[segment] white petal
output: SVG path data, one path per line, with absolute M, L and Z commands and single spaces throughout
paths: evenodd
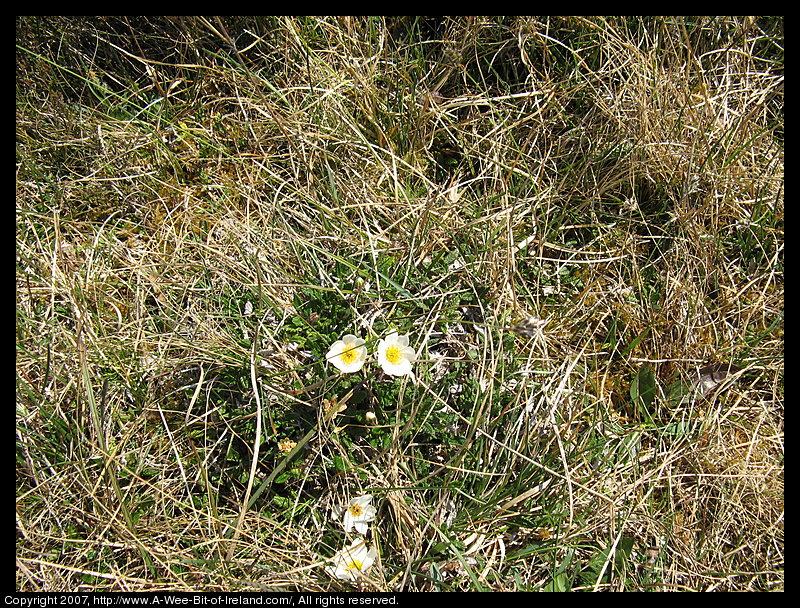
M 367 523 L 364 521 L 355 521 L 354 526 L 357 532 L 363 535 L 367 533 L 368 527 Z

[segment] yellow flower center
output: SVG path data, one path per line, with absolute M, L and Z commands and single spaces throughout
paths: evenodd
M 278 447 L 280 451 L 284 452 L 288 452 L 295 448 L 297 443 L 289 439 L 283 439 L 278 442 Z
M 353 517 L 357 517 L 361 515 L 364 511 L 362 506 L 359 504 L 353 504 L 355 505 L 351 505 L 349 509 L 350 513 Z
M 391 345 L 386 349 L 385 356 L 386 358 L 391 364 L 396 365 L 399 363 L 402 358 L 402 353 L 400 349 L 397 345 Z
M 346 565 L 347 569 L 351 570 L 355 569 L 360 571 L 363 569 L 363 565 L 362 561 L 353 559 L 355 560 L 352 560 L 348 561 Z
M 341 353 L 341 358 L 344 363 L 348 365 L 355 363 L 359 358 L 359 353 L 357 347 L 348 347 Z

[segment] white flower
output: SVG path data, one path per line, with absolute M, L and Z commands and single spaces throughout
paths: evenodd
M 364 345 L 365 341 L 351 334 L 347 334 L 332 344 L 327 354 L 326 359 L 341 371 L 347 373 L 352 373 L 358 371 L 363 366 L 367 356 L 367 349 Z
M 413 348 L 409 347 L 409 339 L 407 335 L 398 335 L 396 331 L 392 331 L 386 338 L 379 341 L 378 348 L 378 360 L 384 371 L 388 374 L 397 376 L 410 375 L 413 379 L 412 364 L 416 359 L 416 354 Z
M 377 510 L 371 503 L 373 497 L 370 495 L 365 495 L 351 499 L 347 508 L 344 512 L 343 519 L 344 530 L 349 533 L 354 526 L 358 534 L 366 534 L 368 528 L 367 523 L 375 519 Z
M 374 547 L 367 549 L 366 543 L 363 538 L 357 538 L 350 547 L 344 549 L 335 555 L 333 559 L 334 565 L 325 567 L 325 571 L 339 579 L 354 581 L 373 564 L 377 555 L 377 551 Z

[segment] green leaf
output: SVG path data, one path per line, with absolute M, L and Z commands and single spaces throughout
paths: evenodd
M 635 540 L 633 537 L 626 537 L 621 538 L 617 546 L 615 554 L 615 560 L 617 568 L 624 568 L 630 558 L 634 546 Z
M 689 421 L 675 421 L 677 422 L 672 422 L 664 426 L 661 431 L 664 435 L 677 438 L 688 437 L 692 436 L 695 432 L 697 427 L 696 423 Z
M 620 356 L 624 357 L 628 355 L 632 350 L 636 348 L 639 344 L 650 332 L 650 328 L 648 327 L 642 332 L 638 335 L 620 352 Z
M 657 394 L 657 386 L 653 370 L 647 365 L 643 365 L 639 370 L 633 380 L 630 389 L 630 396 L 638 410 L 641 414 L 649 418 L 655 398 Z
M 347 468 L 347 466 L 340 454 L 335 454 L 333 457 L 334 464 L 336 468 L 340 471 L 345 471 Z
M 666 401 L 670 407 L 675 407 L 691 400 L 691 396 L 693 392 L 693 387 L 681 380 L 675 382 L 666 387 Z
M 569 578 L 566 573 L 562 572 L 554 577 L 543 589 L 543 591 L 548 592 L 566 592 L 570 590 L 569 582 Z

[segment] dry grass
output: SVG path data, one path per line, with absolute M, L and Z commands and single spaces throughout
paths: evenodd
M 135 18 L 25 18 L 17 20 L 17 397 L 16 402 L 17 590 L 133 590 L 783 590 L 783 18 Z M 333 376 L 322 360 L 329 344 L 345 332 L 364 336 L 371 349 L 391 326 L 409 334 L 420 356 L 417 384 L 372 373 Z M 357 584 L 335 580 L 321 567 L 347 540 L 330 510 L 361 491 L 373 494 L 380 508 L 368 540 L 379 548 L 379 560 Z M 701 398 L 674 399 L 672 389 L 712 361 L 737 364 Z M 322 412 L 353 390 L 345 410 L 331 422 Z M 288 454 L 278 446 L 284 438 L 300 445 Z M 543 328 L 524 325 L 531 316 L 548 322 Z

